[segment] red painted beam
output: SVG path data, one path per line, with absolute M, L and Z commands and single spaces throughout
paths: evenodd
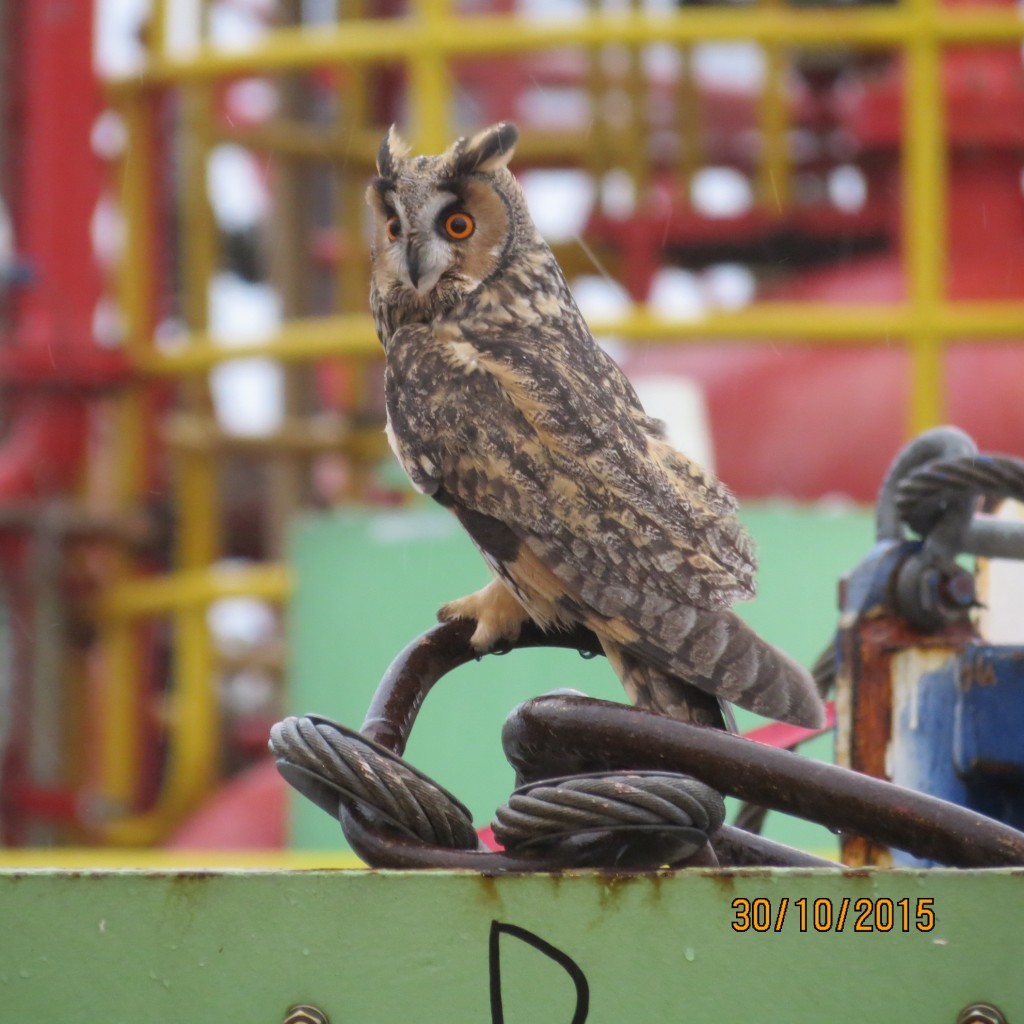
M 13 295 L 13 341 L 17 346 L 46 349 L 56 367 L 74 358 L 79 350 L 93 347 L 92 317 L 102 289 L 101 272 L 92 250 L 90 224 L 102 186 L 103 166 L 91 147 L 90 135 L 103 102 L 92 64 L 92 0 L 63 0 L 57 3 L 17 4 L 16 45 L 11 53 L 16 137 L 16 166 L 11 169 L 11 208 L 19 254 L 31 266 L 34 280 Z

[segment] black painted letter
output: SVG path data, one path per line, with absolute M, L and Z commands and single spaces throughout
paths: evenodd
M 576 994 L 576 1006 L 574 1015 L 570 1024 L 585 1024 L 589 1009 L 589 986 L 581 969 L 569 956 L 526 929 L 513 925 L 492 920 L 489 942 L 489 965 L 491 1018 L 492 1024 L 504 1024 L 501 981 L 500 946 L 501 933 L 517 938 L 553 960 L 566 971 L 575 986 Z

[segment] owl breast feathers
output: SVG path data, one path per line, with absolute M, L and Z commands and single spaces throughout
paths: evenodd
M 442 609 L 443 617 L 470 616 L 479 622 L 473 640 L 482 650 L 516 635 L 528 617 L 547 629 L 581 622 L 594 631 L 631 698 L 640 705 L 684 719 L 710 721 L 705 693 L 774 717 L 816 727 L 824 718 L 820 700 L 807 672 L 758 636 L 728 609 L 734 601 L 753 596 L 755 563 L 751 542 L 735 517 L 735 499 L 716 479 L 664 441 L 658 422 L 646 416 L 629 381 L 592 338 L 549 247 L 534 229 L 520 188 L 507 168 L 517 137 L 515 126 L 503 122 L 470 139 L 459 139 L 441 156 L 411 158 L 393 131 L 383 141 L 367 199 L 374 214 L 372 310 L 386 357 L 385 379 L 389 442 L 415 487 L 454 512 L 496 575 L 491 585 Z

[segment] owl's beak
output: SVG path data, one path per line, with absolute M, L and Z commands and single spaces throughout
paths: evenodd
M 425 243 L 410 239 L 405 255 L 406 269 L 411 287 L 421 296 L 425 295 L 436 286 L 445 267 L 444 261 L 439 258 L 440 254 L 433 249 L 429 242 Z
M 406 258 L 407 269 L 410 282 L 413 288 L 418 290 L 421 271 L 420 257 L 418 249 L 414 246 L 407 247 Z

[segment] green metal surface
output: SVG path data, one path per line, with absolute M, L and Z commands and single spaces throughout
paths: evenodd
M 358 872 L 168 874 L 15 872 L 0 873 L 0 1022 L 279 1024 L 293 1003 L 314 1003 L 336 1024 L 470 1024 L 503 1020 L 508 1024 L 665 1024 L 693 1020 L 811 1024 L 875 1021 L 954 1022 L 961 1007 L 981 999 L 998 1005 L 1010 1023 L 1024 1021 L 1024 977 L 1019 968 L 1024 871 L 961 872 L 935 871 L 849 874 L 796 872 L 717 874 L 690 872 L 655 877 L 529 876 L 493 880 L 473 875 Z M 874 909 L 902 899 L 933 901 L 934 929 L 919 931 L 914 917 L 881 932 Z M 772 925 L 768 931 L 735 930 L 734 900 L 769 900 Z M 829 901 L 833 922 L 829 930 L 801 929 L 796 899 Z M 839 932 L 836 920 L 843 899 L 869 901 L 871 931 L 856 931 L 852 910 Z M 520 928 L 549 944 L 564 962 L 526 942 Z M 575 969 L 589 993 L 589 1011 L 581 1018 Z M 783 900 L 790 902 L 780 931 L 773 930 Z M 493 922 L 503 925 L 491 957 Z M 491 995 L 500 980 L 500 1012 Z
M 446 601 L 481 587 L 489 577 L 481 557 L 450 515 L 428 502 L 390 513 L 347 512 L 303 518 L 295 526 L 289 551 L 296 585 L 289 613 L 289 705 L 292 713 L 321 713 L 358 729 L 378 681 L 394 655 L 434 621 L 435 610 Z M 410 760 L 465 802 L 479 825 L 486 825 L 515 782 L 500 748 L 500 725 L 518 702 L 557 687 L 574 687 L 596 697 L 624 701 L 623 691 L 603 658 L 587 662 L 568 651 L 524 651 L 467 665 L 444 679 L 426 701 L 407 753 Z M 799 506 L 777 503 L 746 505 L 741 515 L 759 545 L 759 597 L 737 609 L 756 629 L 804 663 L 811 664 L 835 630 L 837 578 L 861 560 L 873 540 L 872 512 L 849 506 Z M 300 849 L 337 849 L 344 844 L 337 824 L 309 803 L 298 798 L 292 801 L 293 844 Z M 835 854 L 835 839 L 822 829 L 773 814 L 765 831 L 768 836 L 828 855 Z M 810 756 L 831 759 L 831 740 L 825 736 L 802 749 Z M 741 729 L 757 723 L 753 715 L 739 714 Z

